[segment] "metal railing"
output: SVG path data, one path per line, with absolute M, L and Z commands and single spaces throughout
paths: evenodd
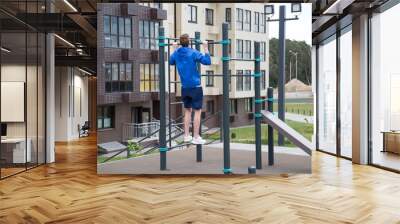
M 123 139 L 122 137 L 123 142 L 127 142 L 129 140 L 141 138 L 138 142 L 139 143 L 145 140 L 145 139 L 154 138 L 158 138 L 159 131 L 160 127 L 160 122 L 157 120 L 153 120 L 152 122 L 142 123 L 124 123 L 123 126 Z M 176 121 L 172 120 L 171 125 L 171 132 L 174 133 L 179 132 L 183 132 L 183 130 L 177 123 L 176 125 Z M 167 135 L 169 132 L 169 130 L 167 130 Z
M 125 142 L 129 140 L 140 138 L 147 136 L 152 133 L 154 133 L 149 137 L 158 137 L 158 132 L 155 131 L 160 129 L 160 123 L 156 121 L 153 122 L 141 123 L 124 123 L 123 126 L 123 141 Z

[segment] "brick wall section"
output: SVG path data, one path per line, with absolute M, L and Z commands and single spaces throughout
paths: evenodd
M 153 108 L 153 105 L 157 105 L 155 101 L 159 100 L 159 93 L 140 93 L 140 63 L 158 63 L 153 55 L 158 53 L 157 51 L 147 50 L 139 48 L 139 21 L 143 19 L 146 20 L 151 20 L 155 18 L 160 21 L 166 18 L 166 11 L 142 6 L 136 3 L 119 3 L 121 4 L 112 3 L 98 4 L 97 25 L 97 38 L 98 42 L 97 57 L 97 69 L 98 73 L 97 88 L 97 105 L 115 105 L 115 120 L 113 129 L 98 130 L 98 143 L 122 140 L 122 131 L 123 124 L 132 122 L 132 107 L 140 107 L 149 108 L 152 115 L 157 114 L 158 108 Z M 104 48 L 103 19 L 103 15 L 120 16 L 128 16 L 132 18 L 132 49 Z M 133 92 L 129 93 L 105 93 L 105 83 L 104 68 L 105 62 L 129 62 L 133 64 Z M 123 57 L 123 54 L 127 55 L 129 57 Z

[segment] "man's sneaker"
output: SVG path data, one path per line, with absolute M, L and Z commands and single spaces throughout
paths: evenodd
M 200 137 L 196 137 L 198 138 L 193 138 L 192 143 L 192 144 L 201 145 L 205 144 L 206 142 L 206 140 L 205 140 Z
M 192 136 L 188 135 L 189 136 L 184 136 L 184 142 L 191 142 L 193 140 Z

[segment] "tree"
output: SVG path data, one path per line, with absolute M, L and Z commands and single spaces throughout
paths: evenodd
M 304 41 L 298 41 L 286 39 L 286 62 L 285 66 L 286 70 L 286 82 L 288 82 L 290 78 L 290 58 L 292 58 L 292 79 L 295 74 L 295 59 L 294 55 L 289 51 L 298 52 L 298 79 L 308 85 L 311 85 L 311 46 Z M 279 71 L 278 67 L 279 63 L 279 41 L 276 37 L 269 40 L 269 68 L 270 86 L 275 88 L 277 87 Z

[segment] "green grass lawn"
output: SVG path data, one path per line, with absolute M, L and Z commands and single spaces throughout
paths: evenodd
M 231 142 L 240 143 L 255 144 L 255 130 L 254 126 L 245 126 L 247 127 L 231 128 Z M 311 141 L 312 136 L 313 132 L 313 124 L 308 124 L 299 122 L 291 121 L 286 121 L 287 124 L 293 128 L 298 132 Z M 268 144 L 268 134 L 267 125 L 263 124 L 262 127 L 262 144 Z M 216 133 L 209 136 L 204 136 L 205 138 L 214 140 L 220 138 L 219 133 Z M 285 146 L 296 147 L 285 138 Z M 277 131 L 274 132 L 274 141 L 276 145 L 278 137 Z
M 285 107 L 285 111 L 289 113 L 301 114 L 302 115 L 313 116 L 313 109 L 314 111 L 313 104 L 311 103 L 286 103 Z M 275 112 L 278 111 L 278 104 L 276 103 L 274 103 L 274 110 Z

